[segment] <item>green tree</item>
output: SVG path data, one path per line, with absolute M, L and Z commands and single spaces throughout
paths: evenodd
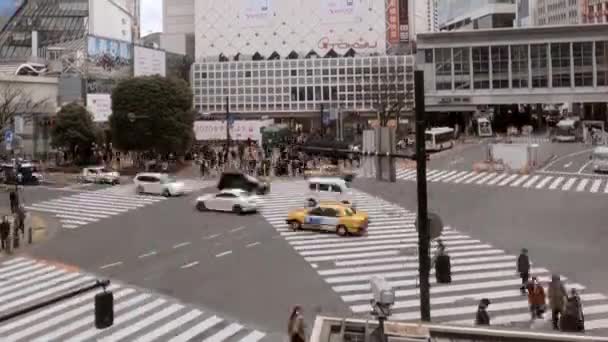
M 76 103 L 71 103 L 62 107 L 58 114 L 51 132 L 52 144 L 55 147 L 60 147 L 69 152 L 74 160 L 83 160 L 90 156 L 92 145 L 97 140 L 97 129 L 92 119 L 92 115 L 88 112 L 86 108 Z
M 113 145 L 125 151 L 151 152 L 164 154 L 173 153 L 181 156 L 192 144 L 194 137 L 193 129 L 194 115 L 192 108 L 192 92 L 188 84 L 182 80 L 165 78 L 158 76 L 148 76 L 144 77 L 137 77 L 122 81 L 114 89 L 112 95 L 112 114 L 110 118 L 110 125 Z

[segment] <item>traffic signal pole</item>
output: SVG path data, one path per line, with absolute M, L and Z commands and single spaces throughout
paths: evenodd
M 226 163 L 227 165 L 230 159 L 230 147 L 231 143 L 230 138 L 230 121 L 229 102 L 229 98 L 227 95 L 226 100 L 226 150 Z
M 429 323 L 431 319 L 430 310 L 430 286 L 429 279 L 431 263 L 430 260 L 430 235 L 428 221 L 427 194 L 426 167 L 425 132 L 426 128 L 425 113 L 424 76 L 423 71 L 419 70 L 415 72 L 415 108 L 416 130 L 416 146 L 417 174 L 418 236 L 419 277 L 420 283 L 420 308 L 421 320 Z

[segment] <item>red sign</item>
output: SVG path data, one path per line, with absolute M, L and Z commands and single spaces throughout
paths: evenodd
M 387 22 L 388 26 L 387 31 L 387 41 L 391 44 L 397 44 L 400 42 L 399 21 L 399 11 L 398 0 L 388 0 L 387 17 Z
M 346 50 L 351 48 L 355 50 L 368 49 L 373 49 L 377 48 L 378 44 L 377 42 L 371 43 L 363 40 L 362 38 L 357 41 L 351 43 L 342 41 L 342 40 L 335 42 L 331 41 L 328 37 L 322 37 L 318 43 L 318 47 L 325 50 L 332 49 L 337 50 L 335 49 Z

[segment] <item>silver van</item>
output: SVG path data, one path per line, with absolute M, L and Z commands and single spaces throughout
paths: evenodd
M 306 199 L 309 206 L 314 206 L 323 201 L 335 201 L 354 206 L 354 195 L 349 183 L 344 180 L 344 179 L 336 177 L 313 177 L 308 179 L 308 191 Z

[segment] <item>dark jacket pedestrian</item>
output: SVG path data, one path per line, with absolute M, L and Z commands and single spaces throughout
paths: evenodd
M 481 300 L 480 301 L 476 315 L 475 324 L 478 325 L 490 325 L 490 317 L 487 311 L 487 308 L 490 303 L 491 302 L 487 299 L 485 298 Z
M 291 342 L 306 342 L 305 326 L 301 307 L 298 305 L 293 309 L 289 319 L 288 326 L 288 331 L 289 337 Z
M 6 250 L 8 247 L 8 239 L 10 231 L 10 224 L 6 216 L 4 216 L 1 223 L 0 224 L 0 236 L 1 246 L 2 250 Z
M 524 248 L 519 256 L 517 260 L 517 271 L 521 278 L 522 283 L 520 289 L 523 295 L 525 293 L 526 287 L 529 281 L 530 262 L 528 255 L 528 250 Z
M 17 208 L 18 204 L 17 194 L 13 191 L 11 191 L 9 195 L 10 205 L 11 209 L 11 213 L 15 213 Z
M 553 276 L 548 288 L 548 297 L 552 313 L 552 321 L 554 329 L 559 329 L 559 323 L 560 315 L 564 312 L 567 297 L 567 293 L 565 288 L 558 274 Z
M 562 331 L 569 332 L 584 332 L 584 317 L 581 300 L 576 290 L 571 288 L 571 294 L 568 298 L 566 304 L 566 308 L 564 313 L 560 321 L 560 327 Z
M 536 277 L 533 277 L 531 281 L 528 286 L 528 298 L 532 319 L 541 318 L 545 310 L 546 300 L 545 292 L 543 287 L 539 283 Z

